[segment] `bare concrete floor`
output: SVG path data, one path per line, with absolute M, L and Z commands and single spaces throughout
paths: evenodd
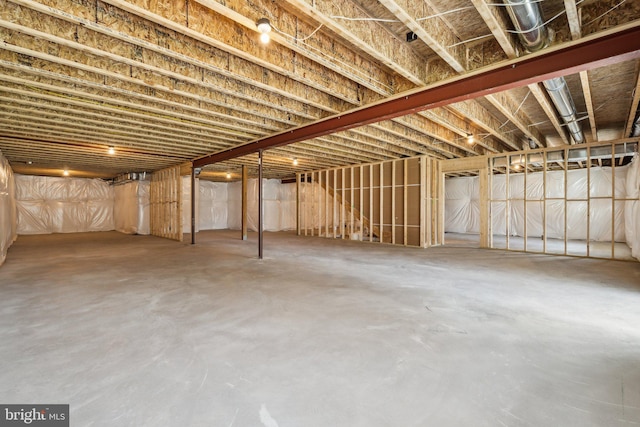
M 237 232 L 201 232 L 196 247 L 153 237 L 110 233 L 19 237 L 0 272 L 0 403 L 70 403 L 72 426 L 368 427 L 387 426 L 623 426 L 640 424 L 640 263 L 595 260 L 462 248 L 411 249 L 356 242 L 297 237 L 289 233 L 265 234 L 265 260 L 257 261 L 255 235 L 247 243 L 236 239 Z
M 527 240 L 527 252 L 534 252 L 561 255 L 567 255 L 620 260 L 637 261 L 632 255 L 631 250 L 627 244 L 622 242 L 615 242 L 612 246 L 611 242 L 599 242 L 593 241 L 589 242 L 587 252 L 587 242 L 583 240 L 568 240 L 566 248 L 564 240 L 554 239 L 547 239 L 546 246 L 540 237 L 529 237 Z M 445 246 L 457 247 L 480 248 L 480 234 L 445 233 Z M 510 236 L 508 244 L 510 249 L 516 251 L 526 251 L 523 237 Z M 507 241 L 504 235 L 494 235 L 492 248 L 499 249 L 507 249 Z

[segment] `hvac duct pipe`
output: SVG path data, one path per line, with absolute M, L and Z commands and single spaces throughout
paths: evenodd
M 509 15 L 518 34 L 520 41 L 525 49 L 530 52 L 535 52 L 541 50 L 549 44 L 551 38 L 545 25 L 540 8 L 539 3 L 531 0 L 503 0 Z M 577 114 L 574 102 L 566 84 L 564 77 L 559 77 L 542 82 L 553 103 L 568 129 L 575 143 L 584 143 L 584 136 L 577 119 Z
M 527 0 L 503 0 L 510 18 L 513 23 L 522 44 L 528 52 L 534 52 L 542 49 L 548 45 L 549 41 L 549 35 L 541 14 L 538 3 Z
M 572 99 L 564 78 L 560 77 L 561 78 L 555 78 L 544 81 L 543 84 L 562 119 L 566 124 L 573 139 L 577 143 L 584 143 L 584 137 L 581 129 L 577 121 L 576 110 Z

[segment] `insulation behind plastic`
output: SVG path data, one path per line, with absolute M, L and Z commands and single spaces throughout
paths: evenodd
M 17 230 L 18 234 L 38 234 L 106 231 L 115 230 L 113 210 L 114 206 L 114 188 L 104 181 L 97 179 L 67 178 L 15 175 L 16 186 Z
M 274 179 L 263 179 L 263 227 L 265 231 L 280 231 L 296 229 L 296 220 L 295 195 L 296 189 L 295 184 L 282 184 L 280 180 Z M 228 229 L 241 229 L 242 209 L 242 186 L 241 182 L 228 183 Z M 256 232 L 258 228 L 258 179 L 250 179 L 247 184 L 247 229 Z
M 11 245 L 17 238 L 17 221 L 15 191 L 15 178 L 12 169 L 4 156 L 0 153 L 0 265 L 4 264 L 8 250 Z
M 204 230 L 223 229 L 228 229 L 228 188 L 229 183 L 204 181 L 196 178 L 196 184 L 198 188 L 196 195 L 196 231 Z M 184 232 L 189 233 L 191 229 L 191 177 L 183 177 L 182 185 L 182 204 L 183 228 Z
M 150 234 L 149 223 L 149 182 L 145 181 L 135 181 L 120 185 L 114 186 L 114 218 L 115 230 L 128 234 L 141 234 L 146 235 Z
M 588 238 L 593 241 L 611 241 L 612 217 L 615 225 L 615 241 L 625 242 L 625 227 L 633 226 L 634 205 L 638 202 L 627 202 L 626 210 L 632 210 L 626 214 L 624 203 L 617 202 L 614 207 L 610 199 L 598 199 L 598 197 L 611 197 L 614 191 L 617 198 L 631 197 L 628 179 L 632 174 L 629 166 L 615 168 L 615 187 L 612 182 L 611 168 L 591 168 L 589 181 L 586 169 L 567 171 L 566 206 L 566 230 L 568 239 L 587 240 L 587 210 L 589 210 L 590 233 Z M 509 185 L 507 189 L 505 174 L 492 176 L 492 197 L 495 201 L 491 205 L 493 216 L 492 230 L 495 235 L 504 235 L 525 236 L 525 174 L 514 174 L 509 177 Z M 445 186 L 445 230 L 449 232 L 478 234 L 480 229 L 479 186 L 479 177 L 447 178 Z M 546 175 L 546 194 L 547 238 L 564 239 L 565 222 L 565 180 L 563 171 L 549 171 Z M 543 232 L 544 195 L 545 189 L 543 173 L 528 173 L 526 179 L 526 200 L 527 205 L 526 232 L 527 236 L 542 236 Z M 509 198 L 509 223 L 507 224 L 506 202 L 496 200 Z M 590 196 L 590 202 L 585 201 Z M 629 242 L 629 232 L 626 238 Z
M 631 248 L 633 257 L 640 260 L 640 201 L 635 200 L 625 202 L 625 216 L 624 214 L 626 237 L 627 245 Z M 640 198 L 640 157 L 637 153 L 627 172 L 626 187 L 626 198 Z

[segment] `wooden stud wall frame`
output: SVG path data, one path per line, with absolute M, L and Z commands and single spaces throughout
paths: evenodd
M 392 244 L 406 246 L 427 247 L 441 244 L 443 233 L 443 203 L 442 172 L 439 160 L 423 156 L 298 174 L 298 183 L 301 193 L 298 203 L 298 234 Z
M 181 173 L 181 166 L 177 166 L 154 172 L 151 176 L 150 191 L 150 230 L 152 235 L 175 240 L 182 241 L 183 236 L 182 223 L 181 200 L 182 196 Z
M 298 234 L 409 246 L 428 247 L 444 244 L 444 177 L 446 173 L 473 172 L 478 174 L 480 191 L 480 247 L 540 253 L 627 260 L 628 246 L 619 242 L 621 230 L 616 229 L 616 214 L 622 210 L 626 202 L 639 200 L 624 197 L 616 187 L 616 172 L 640 145 L 638 137 L 609 142 L 554 147 L 447 160 L 439 160 L 424 156 L 311 172 L 299 175 L 298 180 L 303 196 L 299 197 L 298 215 L 300 223 Z M 594 213 L 606 209 L 611 212 L 609 238 L 604 244 L 600 233 L 594 233 L 596 226 Z M 605 194 L 593 192 L 595 173 L 609 176 L 611 189 Z M 587 190 L 581 195 L 572 190 L 575 172 L 581 169 Z M 584 227 L 585 240 L 580 242 L 570 224 L 577 219 Z M 502 190 L 496 191 L 496 180 L 502 180 Z M 519 224 L 516 231 L 513 224 Z
M 611 259 L 631 259 L 629 248 L 623 241 L 625 236 L 617 226 L 627 201 L 638 201 L 638 198 L 627 198 L 620 186 L 616 189 L 616 175 L 624 172 L 620 167 L 638 151 L 640 141 L 636 138 L 605 142 L 546 148 L 505 154 L 494 154 L 489 156 L 489 215 L 488 224 L 491 228 L 489 247 L 499 249 L 550 254 Z M 610 218 L 602 219 L 610 210 Z

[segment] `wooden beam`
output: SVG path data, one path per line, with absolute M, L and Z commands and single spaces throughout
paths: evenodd
M 640 102 L 640 61 L 636 61 L 636 84 L 633 93 L 633 98 L 631 104 L 629 108 L 629 113 L 623 137 L 627 137 L 630 136 L 633 130 L 633 126 Z
M 321 23 L 343 39 L 357 46 L 365 52 L 380 61 L 385 65 L 417 85 L 422 85 L 427 78 L 427 72 L 423 59 L 404 42 L 394 37 L 390 37 L 389 33 L 380 23 L 372 21 L 339 20 L 331 17 L 336 16 L 354 17 L 361 15 L 360 9 L 352 2 L 348 0 L 316 0 L 311 3 L 303 0 L 283 0 L 289 5 L 302 12 L 311 19 Z M 393 52 L 393 58 L 389 58 L 388 54 L 382 52 Z
M 530 138 L 539 146 L 546 146 L 545 139 L 543 135 L 534 127 L 530 119 L 524 113 L 517 103 L 512 99 L 508 92 L 502 91 L 497 93 L 486 96 L 486 99 L 508 119 L 512 123 L 529 138 Z
M 528 87 L 540 105 L 561 138 L 564 144 L 570 144 L 571 142 L 567 135 L 567 132 L 560 122 L 556 113 L 555 107 L 552 105 L 547 96 L 546 91 L 541 88 L 539 84 L 529 84 Z
M 512 59 L 518 56 L 515 44 L 513 39 L 507 32 L 508 22 L 504 15 L 499 12 L 499 8 L 494 6 L 489 6 L 485 0 L 471 0 L 471 1 L 495 38 L 508 58 Z
M 258 18 L 255 9 L 268 10 L 268 14 L 277 18 L 277 26 L 280 31 L 273 31 L 270 35 L 271 41 L 281 45 L 274 48 L 279 51 L 282 47 L 290 49 L 296 53 L 296 59 L 301 56 L 305 57 L 309 60 L 320 64 L 324 67 L 346 77 L 351 81 L 377 92 L 382 92 L 388 95 L 392 93 L 391 88 L 383 83 L 392 79 L 391 74 L 387 73 L 387 79 L 372 79 L 369 73 L 362 70 L 369 70 L 372 65 L 368 59 L 353 52 L 346 46 L 340 44 L 330 35 L 325 35 L 321 28 L 313 28 L 308 24 L 288 12 L 285 8 L 281 8 L 279 4 L 268 1 L 264 2 L 257 0 L 250 5 L 245 1 L 227 1 L 223 2 L 212 0 L 193 0 L 201 5 L 229 19 L 248 30 L 249 34 L 256 32 L 256 22 Z M 296 34 L 300 32 L 309 34 L 313 32 L 317 45 L 323 45 L 329 38 L 333 50 L 341 57 L 357 57 L 356 61 L 361 67 L 350 67 L 344 62 L 335 61 L 331 55 L 319 55 L 313 50 L 308 48 L 305 44 L 298 41 L 295 35 L 289 35 L 286 30 L 294 23 Z M 257 19 L 249 19 L 250 15 L 254 15 Z
M 586 106 L 588 114 L 588 118 L 592 134 L 593 141 L 598 141 L 597 129 L 595 116 L 595 112 L 592 99 L 588 73 L 587 71 L 580 71 L 580 79 L 584 96 Z
M 578 40 L 581 36 L 581 26 L 579 14 L 576 4 L 575 0 L 564 0 L 565 7 L 567 19 L 569 26 L 571 34 L 573 40 Z
M 467 68 L 465 63 L 464 50 L 462 46 L 457 43 L 460 41 L 453 33 L 441 17 L 437 16 L 437 14 L 430 5 L 428 1 L 417 2 L 412 0 L 379 0 L 379 3 L 383 5 L 412 31 L 440 57 L 452 68 L 458 73 L 464 73 Z M 416 21 L 416 17 L 426 15 L 432 18 L 420 22 Z
M 336 74 L 335 80 L 325 79 L 325 85 L 295 72 L 294 65 L 301 60 L 293 61 L 293 52 L 289 49 L 277 49 L 278 55 L 274 55 L 268 51 L 264 50 L 256 44 L 247 49 L 248 44 L 242 42 L 241 38 L 238 38 L 231 34 L 225 36 L 229 38 L 223 41 L 206 34 L 214 32 L 210 29 L 198 28 L 198 24 L 192 19 L 189 27 L 182 25 L 144 8 L 122 0 L 102 0 L 106 3 L 185 35 L 206 44 L 257 64 L 266 69 L 291 78 L 303 84 L 325 92 L 357 105 L 357 84 L 341 78 Z M 199 16 L 202 25 L 206 24 L 206 18 L 213 19 L 215 15 L 207 16 Z M 280 58 L 277 64 L 269 61 L 269 55 Z M 350 89 L 351 95 L 344 96 L 346 89 Z M 308 63 L 309 69 L 313 69 L 312 64 Z M 196 27 L 200 32 L 191 28 Z M 340 87 L 343 83 L 346 87 Z

